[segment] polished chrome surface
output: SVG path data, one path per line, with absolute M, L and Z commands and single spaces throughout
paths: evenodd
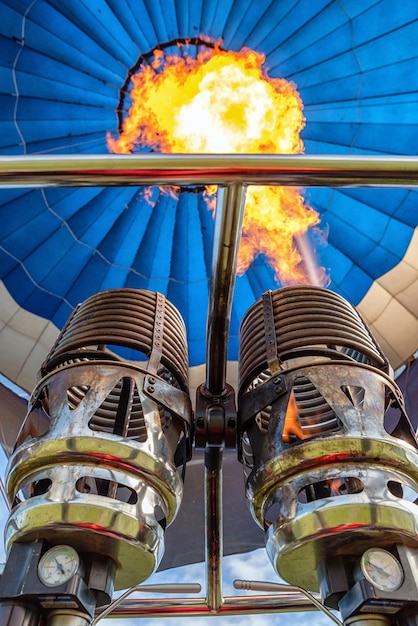
M 24 493 L 27 498 L 13 507 L 6 526 L 6 547 L 13 541 L 41 537 L 58 542 L 66 542 L 79 549 L 105 554 L 114 559 L 118 566 L 116 577 L 116 588 L 125 588 L 148 577 L 157 566 L 162 556 L 163 529 L 154 512 L 159 510 L 168 524 L 173 520 L 180 505 L 183 487 L 181 478 L 170 455 L 170 443 L 161 430 L 158 393 L 154 402 L 144 391 L 149 374 L 134 367 L 103 361 L 100 365 L 83 363 L 66 366 L 48 376 L 43 382 L 42 390 L 47 387 L 51 425 L 46 434 L 21 444 L 10 458 L 7 480 L 8 496 L 12 502 L 18 493 Z M 91 430 L 89 423 L 97 410 L 122 377 L 132 380 L 142 404 L 147 436 L 144 442 L 109 433 Z M 90 388 L 76 408 L 69 408 L 67 390 L 76 386 Z M 187 407 L 183 391 L 174 390 L 171 397 L 171 405 L 175 405 L 177 392 L 179 412 Z M 171 445 L 171 457 L 175 454 Z M 104 484 L 106 491 L 99 490 Z
M 237 260 L 245 201 L 245 189 L 239 185 L 229 185 L 218 190 L 217 199 L 210 285 L 208 308 L 206 363 L 207 361 L 206 386 L 212 395 L 222 394 L 226 388 L 226 367 L 230 318 L 236 275 Z
M 363 614 L 359 614 L 348 619 L 344 621 L 344 626 L 389 626 L 391 623 L 390 617 L 386 615 L 382 614 L 369 614 L 371 615 Z
M 41 369 L 41 379 L 31 398 L 31 406 L 41 406 L 48 418 L 45 432 L 40 433 L 31 426 L 31 410 L 18 438 L 16 450 L 9 460 L 7 475 L 7 491 L 13 506 L 5 528 L 6 550 L 14 542 L 41 538 L 53 543 L 66 543 L 81 551 L 105 555 L 116 563 L 115 588 L 125 588 L 143 581 L 157 568 L 163 553 L 165 526 L 173 521 L 181 503 L 183 488 L 181 472 L 176 466 L 187 462 L 187 440 L 191 446 L 191 405 L 187 390 L 187 350 L 184 325 L 176 309 L 160 294 L 137 290 L 123 289 L 99 293 L 77 307 L 64 328 Z M 120 347 L 131 349 L 140 362 L 136 364 L 122 359 L 117 352 Z
M 154 154 L 104 155 L 0 156 L 0 185 L 25 186 L 85 186 L 198 185 L 239 183 L 244 184 L 314 186 L 336 187 L 341 186 L 416 186 L 418 182 L 418 158 L 413 156 L 312 155 L 239 154 Z
M 85 614 L 78 611 L 67 609 L 57 609 L 59 610 L 49 611 L 47 618 L 46 626 L 88 626 L 91 622 L 90 618 Z
M 278 592 L 278 593 L 230 596 L 224 597 L 222 604 L 216 612 L 208 606 L 205 598 L 199 598 L 195 600 L 188 598 L 173 598 L 160 600 L 155 598 L 137 599 L 127 599 L 111 613 L 116 617 L 193 617 L 223 615 L 251 615 L 301 611 L 311 611 L 316 609 L 308 599 L 301 592 Z
M 223 453 L 222 449 L 216 448 L 207 448 L 205 454 L 205 516 L 206 520 L 205 531 L 205 562 L 207 563 L 206 574 L 206 600 L 209 610 L 216 612 L 221 608 L 223 602 L 221 581 L 222 577 L 223 535 L 219 530 L 223 528 L 222 503 L 222 457 Z
M 357 557 L 370 545 L 387 546 L 398 543 L 418 547 L 418 505 L 403 496 L 406 489 L 418 494 L 418 444 L 402 406 L 401 393 L 389 374 L 390 368 L 356 310 L 337 295 L 317 287 L 295 287 L 278 290 L 270 295 L 273 307 L 259 300 L 248 312 L 241 325 L 240 382 L 240 421 L 243 440 L 243 461 L 247 468 L 247 495 L 254 518 L 265 531 L 267 552 L 277 572 L 290 583 L 309 590 L 318 591 L 317 564 L 327 556 Z M 385 412 L 390 403 L 400 404 L 400 416 L 397 426 L 389 433 L 385 426 Z M 274 329 L 269 320 L 274 316 Z
M 97 623 L 108 615 L 114 612 L 115 609 L 127 598 L 134 593 L 139 592 L 168 593 L 190 593 L 188 594 L 199 593 L 201 590 L 201 585 L 193 583 L 189 584 L 175 583 L 171 584 L 141 585 L 137 585 L 129 589 L 122 594 L 97 615 L 93 621 L 91 626 L 96 626 Z
M 312 594 L 304 589 L 299 587 L 280 583 L 269 583 L 257 581 L 253 581 L 236 579 L 233 586 L 237 589 L 246 589 L 254 591 L 264 591 L 268 592 L 283 591 L 298 591 L 308 598 L 311 603 L 317 608 L 323 612 L 333 621 L 340 626 L 342 626 L 342 622 L 317 599 L 314 594 Z

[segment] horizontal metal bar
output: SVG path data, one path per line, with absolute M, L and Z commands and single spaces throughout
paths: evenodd
M 167 584 L 136 585 L 125 591 L 120 597 L 113 601 L 96 615 L 95 619 L 93 621 L 91 626 L 94 626 L 106 616 L 114 612 L 117 607 L 122 604 L 128 596 L 135 592 L 143 592 L 166 593 L 166 594 L 182 592 L 183 593 L 199 593 L 201 590 L 201 585 L 198 583 L 171 583 Z
M 339 626 L 343 626 L 341 621 L 325 606 L 320 601 L 314 594 L 300 587 L 279 583 L 236 579 L 233 583 L 236 589 L 245 589 L 257 591 L 275 592 L 284 591 L 299 591 L 309 599 L 311 603 L 324 613 Z
M 228 154 L 152 154 L 119 155 L 108 154 L 98 155 L 48 155 L 0 156 L 0 185 L 15 186 L 144 186 L 148 185 L 167 186 L 188 186 L 235 183 L 265 185 L 282 185 L 339 187 L 344 186 L 416 186 L 418 182 L 418 157 L 410 156 L 301 155 Z
M 109 617 L 176 617 L 206 616 L 213 615 L 237 615 L 286 612 L 317 611 L 316 607 L 300 593 L 289 592 L 270 594 L 226 597 L 220 607 L 215 610 L 209 606 L 204 598 L 190 599 L 191 598 L 149 599 L 126 599 L 112 611 Z

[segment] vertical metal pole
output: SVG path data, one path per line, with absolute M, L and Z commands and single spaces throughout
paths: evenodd
M 206 388 L 211 395 L 220 395 L 226 390 L 226 373 L 229 326 L 236 275 L 236 269 L 245 201 L 245 188 L 243 184 L 230 184 L 218 189 L 213 248 L 208 309 L 206 367 Z M 222 526 L 222 468 L 223 448 L 219 446 L 207 446 L 205 452 L 205 547 L 207 602 L 210 611 L 215 612 L 223 605 L 222 584 L 223 531 Z
M 216 447 L 207 447 L 205 451 L 205 534 L 205 552 L 206 574 L 207 602 L 209 610 L 215 612 L 220 608 L 223 603 L 222 590 L 221 586 L 222 575 L 223 538 L 222 525 L 222 464 L 223 452 L 222 448 Z
M 218 395 L 225 391 L 228 341 L 228 337 L 233 296 L 236 277 L 236 270 L 245 200 L 245 187 L 241 184 L 231 184 L 218 189 L 214 235 L 208 311 L 206 365 L 206 387 L 211 394 Z

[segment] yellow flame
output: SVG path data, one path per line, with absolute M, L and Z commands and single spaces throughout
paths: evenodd
M 224 51 L 216 47 L 207 50 L 195 59 L 190 56 L 168 55 L 157 51 L 153 62 L 143 65 L 133 77 L 132 106 L 124 122 L 121 134 L 115 139 L 108 134 L 108 147 L 111 152 L 130 153 L 139 144 L 161 152 L 188 153 L 263 153 L 292 154 L 304 151 L 300 133 L 304 125 L 303 106 L 295 85 L 283 79 L 271 78 L 263 71 L 264 55 L 245 48 L 241 52 Z M 295 238 L 319 222 L 318 214 L 305 204 L 301 190 L 289 187 L 253 187 L 248 187 L 238 265 L 238 273 L 244 273 L 257 255 L 264 254 L 276 272 L 276 277 L 285 284 L 310 282 L 299 251 L 295 245 Z

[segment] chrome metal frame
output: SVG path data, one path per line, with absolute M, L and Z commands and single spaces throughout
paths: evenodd
M 223 190 L 218 195 L 207 323 L 207 364 L 206 387 L 209 394 L 216 396 L 222 394 L 226 385 L 226 366 L 227 344 L 239 240 L 245 200 L 245 190 L 248 185 L 282 185 L 340 187 L 418 187 L 418 157 L 381 157 L 334 155 L 317 156 L 290 155 L 145 155 L 72 155 L 0 157 L 0 186 L 19 187 L 72 186 L 195 186 L 205 184 L 216 184 Z M 113 615 L 123 617 L 187 616 L 266 613 L 315 610 L 312 600 L 296 587 L 277 585 L 253 587 L 271 592 L 261 595 L 222 597 L 222 447 L 214 447 L 210 453 L 217 458 L 212 469 L 206 469 L 205 484 L 206 513 L 207 517 L 205 554 L 207 587 L 206 597 L 165 599 L 125 599 L 114 608 Z M 142 586 L 132 590 L 165 592 L 163 588 Z

